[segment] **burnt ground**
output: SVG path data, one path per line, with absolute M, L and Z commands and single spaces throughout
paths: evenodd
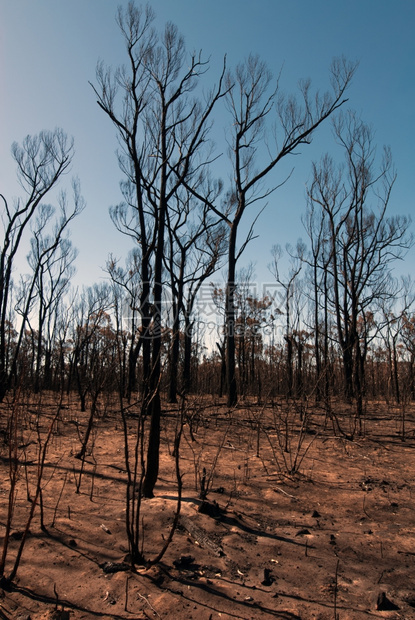
M 413 407 L 406 410 L 405 442 L 402 438 L 401 410 L 379 403 L 368 403 L 361 435 L 352 440 L 334 435 L 331 423 L 316 406 L 304 408 L 308 423 L 302 426 L 298 408 L 282 403 L 260 407 L 242 403 L 231 413 L 218 402 L 194 403 L 188 410 L 194 438 L 185 423 L 180 452 L 180 466 L 183 482 L 181 518 L 176 533 L 160 564 L 130 570 L 125 523 L 126 507 L 126 479 L 122 425 L 115 406 L 102 406 L 84 463 L 77 456 L 88 413 L 81 413 L 75 400 L 68 400 L 54 429 L 47 454 L 42 484 L 43 530 L 41 526 L 39 505 L 30 528 L 15 581 L 0 590 L 0 618 L 80 620 L 97 618 L 114 619 L 177 618 L 189 620 L 230 619 L 277 619 L 362 620 L 372 618 L 415 619 L 415 416 Z M 5 574 L 10 571 L 25 525 L 35 488 L 39 443 L 56 406 L 44 400 L 21 405 L 18 442 L 19 477 Z M 163 419 L 160 475 L 153 499 L 143 500 L 140 518 L 143 556 L 150 560 L 157 555 L 169 534 L 178 500 L 173 446 L 176 417 L 173 405 L 167 405 Z M 0 455 L 0 533 L 3 539 L 8 504 L 10 460 L 8 431 L 4 425 Z M 343 427 L 348 429 L 350 412 L 341 404 L 333 408 Z M 130 439 L 134 439 L 137 421 L 132 412 L 128 420 Z M 200 481 L 204 478 L 208 496 L 201 510 Z M 8 410 L 4 404 L 2 421 L 7 420 Z

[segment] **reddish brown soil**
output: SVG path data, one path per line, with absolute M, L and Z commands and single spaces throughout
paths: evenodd
M 198 542 L 181 524 L 161 562 L 157 566 L 106 573 L 107 562 L 123 563 L 129 550 L 125 530 L 125 499 L 126 481 L 122 427 L 119 415 L 111 405 L 94 430 L 92 451 L 86 458 L 79 494 L 75 490 L 82 462 L 74 456 L 80 449 L 79 433 L 84 431 L 86 419 L 74 403 L 67 403 L 49 446 L 43 483 L 44 533 L 41 529 L 39 507 L 32 522 L 15 582 L 0 592 L 0 618 L 41 619 L 130 619 L 159 618 L 207 620 L 212 619 L 278 619 L 361 620 L 369 618 L 415 619 L 415 450 L 415 409 L 406 412 L 406 441 L 401 440 L 400 412 L 378 403 L 368 406 L 362 435 L 349 440 L 335 436 L 329 423 L 324 430 L 322 413 L 310 408 L 311 421 L 299 453 L 302 459 L 298 473 L 288 475 L 283 463 L 290 455 L 278 448 L 274 412 L 285 418 L 287 405 L 263 409 L 241 405 L 231 414 L 219 405 L 202 407 L 193 442 L 186 424 L 181 446 L 181 469 L 183 476 L 182 514 L 205 535 L 205 542 Z M 176 509 L 177 489 L 172 451 L 175 416 L 170 404 L 163 421 L 161 467 L 155 498 L 142 502 L 143 553 L 148 560 L 156 556 L 168 535 Z M 38 447 L 35 420 L 40 409 L 44 420 L 54 413 L 52 404 L 27 407 L 23 416 L 18 455 L 22 463 L 5 574 L 10 570 L 30 507 L 27 497 L 26 470 L 29 483 L 29 494 L 33 495 Z M 9 485 L 9 452 L 6 436 L 0 450 L 0 534 L 4 535 Z M 198 511 L 201 503 L 194 482 L 205 466 L 207 479 L 214 468 L 208 500 L 211 516 Z M 380 611 L 376 602 L 381 592 L 397 607 L 393 610 Z M 299 421 L 295 413 L 295 432 L 289 432 L 291 458 L 295 452 Z M 257 418 L 262 422 L 257 456 Z M 129 421 L 132 438 L 137 423 L 133 416 Z M 339 419 L 346 428 L 346 410 Z M 9 413 L 3 405 L 3 424 Z

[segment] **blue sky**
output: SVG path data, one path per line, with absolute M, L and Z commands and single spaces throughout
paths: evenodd
M 415 174 L 415 131 L 414 110 L 415 90 L 415 2 L 411 0 L 284 0 L 173 0 L 151 0 L 160 28 L 167 21 L 173 21 L 185 37 L 189 51 L 202 49 L 206 57 L 211 57 L 210 81 L 216 81 L 225 53 L 231 67 L 251 53 L 258 53 L 276 75 L 282 69 L 281 86 L 288 92 L 295 91 L 299 78 L 310 77 L 314 86 L 324 90 L 328 85 L 328 70 L 333 57 L 342 55 L 361 63 L 348 94 L 349 103 L 375 130 L 379 149 L 384 143 L 391 146 L 398 177 L 392 198 L 390 214 L 411 214 L 414 210 L 413 182 Z M 72 227 L 72 241 L 79 251 L 76 283 L 89 285 L 104 277 L 103 269 L 109 251 L 120 257 L 126 252 L 126 239 L 115 230 L 109 218 L 108 207 L 120 201 L 119 184 L 120 176 L 115 155 L 117 145 L 112 125 L 100 110 L 88 81 L 94 81 L 96 63 L 100 58 L 113 67 L 125 61 L 122 40 L 114 20 L 119 0 L 0 0 L 0 78 L 1 82 L 0 127 L 0 191 L 9 199 L 19 194 L 10 148 L 13 141 L 21 142 L 25 136 L 58 126 L 74 137 L 76 152 L 72 172 L 79 176 L 87 207 Z M 334 147 L 328 124 L 294 161 L 295 171 L 286 185 L 272 196 L 256 227 L 257 238 L 247 249 L 240 266 L 252 261 L 256 263 L 256 276 L 262 282 L 272 279 L 267 269 L 272 244 L 294 243 L 303 233 L 301 217 L 305 210 L 305 184 L 310 177 L 311 162 Z M 217 116 L 215 135 L 220 142 L 228 118 Z M 415 253 L 413 249 L 400 271 L 411 272 L 415 262 Z

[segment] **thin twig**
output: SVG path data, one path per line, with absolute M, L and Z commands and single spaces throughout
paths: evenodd
M 144 595 L 140 594 L 140 592 L 137 592 L 138 596 L 146 602 L 155 615 L 159 618 L 161 618 L 161 617 L 154 608 L 149 601 Z
M 290 494 L 279 487 L 275 487 L 274 490 L 275 492 L 279 492 L 291 498 L 296 500 L 297 499 L 294 495 Z

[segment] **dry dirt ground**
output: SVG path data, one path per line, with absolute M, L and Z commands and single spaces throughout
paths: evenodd
M 162 562 L 148 569 L 139 566 L 135 572 L 124 562 L 129 549 L 125 529 L 125 502 L 126 480 L 122 426 L 116 407 L 109 406 L 96 423 L 80 481 L 81 460 L 75 458 L 87 417 L 74 401 L 66 403 L 51 438 L 43 480 L 43 518 L 46 531 L 41 531 L 39 506 L 27 538 L 17 576 L 12 585 L 0 590 L 0 618 L 73 620 L 166 618 L 173 619 L 277 619 L 362 620 L 372 618 L 415 619 L 415 417 L 413 407 L 406 412 L 406 441 L 401 440 L 400 410 L 378 403 L 368 404 L 364 422 L 364 435 L 348 440 L 334 435 L 330 421 L 324 429 L 324 414 L 310 405 L 306 413 L 310 418 L 298 452 L 299 473 L 287 474 L 298 445 L 299 415 L 282 404 L 262 408 L 241 404 L 232 413 L 216 402 L 188 410 L 193 420 L 194 442 L 186 423 L 181 443 L 180 464 L 183 480 L 182 519 Z M 155 558 L 168 536 L 177 503 L 173 441 L 175 413 L 170 404 L 163 417 L 160 475 L 154 498 L 143 501 L 140 522 L 145 558 Z M 54 405 L 42 402 L 36 406 L 25 404 L 18 453 L 20 475 L 5 573 L 11 570 L 30 507 L 28 494 L 33 496 L 38 446 L 36 419 L 41 410 L 41 423 L 52 415 Z M 7 430 L 4 426 L 0 454 L 0 535 L 4 535 L 8 503 L 10 458 Z M 202 511 L 199 496 L 203 467 L 209 492 Z M 130 437 L 134 437 L 137 420 L 129 416 Z M 338 407 L 339 420 L 347 427 L 346 413 Z M 9 410 L 3 405 L 3 423 Z

